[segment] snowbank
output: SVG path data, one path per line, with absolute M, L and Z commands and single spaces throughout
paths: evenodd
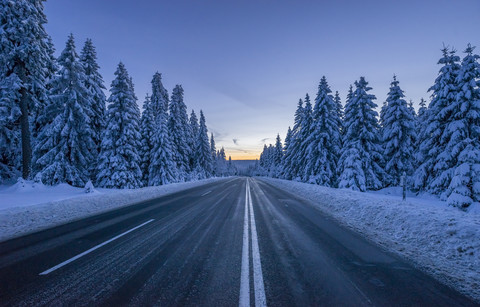
M 480 301 L 480 215 L 477 208 L 471 208 L 469 212 L 464 212 L 432 197 L 425 196 L 417 198 L 408 197 L 404 203 L 401 199 L 400 190 L 395 188 L 377 192 L 361 193 L 348 190 L 328 188 L 309 184 L 269 178 L 258 178 L 263 181 L 308 200 L 320 210 L 333 217 L 341 223 L 362 234 L 370 240 L 410 260 L 420 268 L 441 281 L 454 287 L 459 291 Z
M 97 189 L 92 193 L 86 194 L 83 188 L 77 188 L 64 184 L 51 187 L 31 182 L 19 182 L 12 186 L 0 186 L 0 241 L 23 235 L 32 232 L 47 228 L 128 205 L 210 183 L 225 179 L 226 178 L 213 178 L 205 180 L 183 183 L 178 183 L 162 186 L 130 190 L 108 189 Z

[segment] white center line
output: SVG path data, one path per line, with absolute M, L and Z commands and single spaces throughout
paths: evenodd
M 39 274 L 40 275 L 46 275 L 70 263 L 78 259 L 99 248 L 135 230 L 145 225 L 154 221 L 154 219 L 150 219 L 150 220 L 131 229 L 106 241 L 94 247 L 63 262 Z
M 253 271 L 254 282 L 255 294 L 255 306 L 257 307 L 266 306 L 266 301 L 261 263 L 257 234 L 254 213 L 253 209 L 251 196 L 250 187 L 247 180 L 248 188 L 247 187 L 248 192 L 249 206 L 251 227 L 252 239 L 252 249 Z
M 239 306 L 244 307 L 250 306 L 250 294 L 249 259 L 249 234 L 248 211 L 248 185 L 247 187 L 245 197 L 245 212 L 244 216 L 243 239 L 242 255 L 241 274 L 240 295 Z
M 208 191 L 201 195 L 202 196 L 204 196 L 212 192 L 211 190 L 209 191 Z

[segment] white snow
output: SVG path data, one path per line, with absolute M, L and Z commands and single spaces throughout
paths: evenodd
M 411 261 L 418 267 L 443 282 L 450 285 L 459 291 L 480 301 L 480 208 L 473 206 L 468 212 L 464 212 L 443 202 L 433 196 L 425 195 L 414 198 L 412 193 L 408 193 L 406 202 L 401 200 L 401 188 L 390 188 L 375 192 L 362 193 L 349 190 L 328 188 L 304 183 L 263 177 L 259 179 L 307 200 L 323 212 L 331 216 L 343 224 L 383 247 Z
M 177 183 L 161 186 L 128 190 L 114 189 L 96 189 L 91 193 L 85 193 L 84 188 L 76 188 L 63 183 L 56 186 L 46 186 L 29 181 L 25 182 L 20 181 L 12 186 L 0 185 L 0 241 L 2 241 L 36 231 L 58 225 L 132 204 L 159 197 L 220 180 L 226 178 L 213 178 L 204 180 L 184 183 Z

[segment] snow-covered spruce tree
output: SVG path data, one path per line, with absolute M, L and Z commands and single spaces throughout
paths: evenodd
M 311 133 L 307 138 L 308 145 L 306 154 L 307 156 L 307 163 L 304 176 L 307 181 L 316 184 L 331 187 L 336 185 L 336 179 L 337 164 L 341 147 L 341 136 L 340 132 L 341 120 L 339 117 L 339 112 L 338 107 L 331 94 L 331 90 L 324 75 L 319 84 L 313 112 L 313 120 L 311 129 Z
M 196 151 L 197 149 L 196 144 L 197 144 L 199 129 L 199 125 L 197 117 L 193 109 L 192 111 L 189 120 L 189 133 L 190 133 L 188 142 L 191 149 L 190 162 L 190 167 L 192 171 L 196 166 L 197 165 L 196 161 L 196 157 L 198 156 Z
M 306 182 L 308 178 L 307 177 L 306 170 L 308 162 L 309 156 L 308 158 L 309 137 L 313 131 L 313 113 L 312 106 L 308 93 L 305 98 L 305 102 L 303 118 L 302 117 L 301 127 L 297 137 L 298 146 L 295 150 L 294 158 L 293 160 L 294 162 L 292 166 L 293 174 L 295 174 L 294 178 L 301 181 Z
M 53 80 L 50 98 L 51 103 L 47 108 L 55 117 L 53 122 L 43 128 L 40 132 L 35 150 L 35 169 L 42 173 L 42 182 L 51 185 L 65 182 L 74 186 L 83 187 L 90 179 L 89 169 L 93 160 L 93 154 L 96 150 L 93 138 L 93 132 L 90 125 L 91 109 L 91 98 L 85 86 L 85 71 L 75 50 L 74 37 L 70 34 L 65 48 L 58 59 L 60 70 Z
M 173 147 L 170 134 L 167 125 L 167 113 L 163 112 L 157 116 L 155 123 L 155 130 L 153 134 L 153 148 L 151 156 L 151 162 L 149 166 L 149 185 L 153 186 L 164 185 L 178 181 L 178 176 L 176 164 L 174 158 Z
M 292 146 L 292 140 L 293 134 L 291 129 L 289 125 L 287 132 L 284 143 L 283 154 L 279 170 L 279 178 L 287 178 L 286 171 L 286 167 L 285 167 L 287 159 L 287 154 L 290 153 L 290 146 Z
M 362 191 L 366 191 L 366 189 L 380 189 L 382 186 L 382 181 L 384 176 L 384 172 L 381 166 L 382 159 L 381 150 L 379 143 L 379 138 L 377 118 L 378 114 L 374 110 L 377 106 L 373 101 L 376 96 L 366 93 L 371 89 L 363 76 L 360 80 L 355 82 L 356 89 L 348 100 L 345 109 L 345 121 L 344 123 L 345 131 L 343 143 L 343 151 L 339 161 L 340 176 L 339 181 L 339 187 Z
M 47 20 L 43 12 L 43 0 L 20 0 L 12 1 L 2 0 L 0 4 L 0 80 L 1 95 L 5 98 L 2 103 L 1 120 L 6 130 L 0 133 L 0 148 L 6 144 L 14 147 L 0 154 L 0 179 L 9 178 L 17 175 L 20 170 L 24 179 L 30 178 L 32 153 L 31 122 L 36 119 L 35 108 L 42 108 L 48 101 L 46 86 L 48 75 L 53 64 L 51 56 L 53 52 L 52 47 L 49 43 L 49 37 L 44 28 Z
M 106 127 L 101 145 L 97 178 L 97 184 L 102 187 L 109 188 L 137 188 L 141 186 L 141 172 L 139 164 L 140 158 L 138 152 L 140 141 L 139 125 L 140 115 L 131 80 L 123 63 L 120 62 L 115 73 L 115 78 L 112 82 L 110 90 L 111 94 L 108 99 L 107 118 Z
M 425 129 L 426 127 L 427 111 L 426 102 L 422 97 L 419 103 L 419 107 L 416 118 L 416 133 L 417 131 L 416 147 L 416 149 L 420 140 L 420 136 Z
M 36 94 L 39 98 L 36 102 L 31 111 L 30 122 L 31 124 L 33 148 L 35 147 L 36 141 L 41 129 L 45 126 L 49 124 L 54 118 L 49 118 L 45 111 L 45 110 L 50 103 L 49 94 L 51 90 L 52 86 L 52 82 L 58 69 L 57 60 L 55 56 L 55 50 L 52 39 L 48 35 L 47 40 L 48 51 L 50 60 L 48 62 L 45 72 L 45 88 L 36 87 Z
M 153 147 L 154 118 L 153 113 L 151 106 L 151 97 L 147 94 L 144 101 L 143 105 L 143 109 L 140 121 L 140 135 L 141 135 L 139 152 L 140 158 L 140 167 L 142 174 L 142 182 L 143 186 L 148 186 L 149 179 L 149 175 L 150 157 Z
M 453 173 L 453 177 L 449 184 L 447 191 L 447 204 L 464 209 L 468 208 L 471 204 L 480 202 L 480 66 L 478 60 L 480 58 L 477 54 L 473 54 L 474 48 L 469 44 L 465 50 L 466 56 L 463 58 L 460 71 L 456 79 L 456 83 L 458 87 L 458 91 L 451 109 L 451 118 L 448 123 L 445 132 L 449 140 L 446 149 L 451 155 L 450 161 L 455 162 L 448 171 Z
M 0 182 L 20 176 L 19 170 L 21 169 L 21 136 L 18 124 L 21 113 L 18 102 L 20 99 L 20 86 L 21 82 L 14 73 L 0 82 Z
M 336 108 L 337 117 L 340 119 L 340 123 L 339 130 L 342 135 L 343 131 L 343 122 L 344 112 L 340 97 L 338 91 L 335 92 L 334 100 Z
M 184 102 L 183 95 L 184 91 L 181 85 L 176 85 L 172 93 L 171 102 L 169 106 L 170 110 L 168 125 L 168 129 L 172 137 L 172 151 L 174 155 L 174 160 L 179 173 L 179 180 L 184 181 L 187 177 L 187 173 L 190 172 L 190 165 L 189 161 L 191 154 L 191 149 L 189 139 L 190 135 L 188 117 L 187 112 L 187 108 Z
M 452 171 L 447 171 L 452 163 L 450 154 L 446 150 L 446 145 L 449 140 L 445 136 L 445 130 L 450 119 L 458 90 L 456 82 L 456 78 L 460 69 L 459 58 L 454 51 L 449 51 L 445 46 L 442 50 L 443 56 L 437 63 L 443 65 L 439 72 L 434 84 L 429 90 L 433 92 L 431 101 L 427 112 L 426 125 L 425 130 L 421 131 L 419 148 L 416 155 L 416 159 L 419 163 L 414 175 L 414 187 L 419 190 L 426 190 L 434 194 L 440 195 L 446 191 L 453 176 Z
M 202 110 L 200 110 L 200 115 L 199 128 L 197 136 L 195 152 L 196 156 L 195 159 L 195 171 L 197 174 L 198 178 L 207 178 L 211 176 L 212 168 L 212 156 L 210 144 L 208 137 L 208 130 L 207 130 L 205 117 Z
M 212 167 L 211 171 L 212 175 L 216 176 L 217 175 L 215 167 L 216 165 L 217 153 L 216 146 L 214 138 L 213 133 L 211 133 L 210 140 L 210 149 L 212 160 L 211 158 L 212 163 Z
M 168 113 L 169 99 L 168 92 L 163 85 L 162 81 L 162 77 L 160 73 L 156 72 L 153 77 L 151 82 L 152 86 L 152 91 L 151 100 L 152 112 L 156 121 L 158 116 L 163 116 Z
M 231 176 L 238 175 L 238 171 L 232 161 L 231 157 L 230 155 L 227 164 L 227 168 L 228 176 Z
M 282 178 L 290 180 L 295 177 L 295 169 L 296 161 L 294 161 L 295 154 L 298 149 L 299 145 L 298 134 L 299 133 L 304 112 L 303 102 L 301 98 L 298 103 L 294 118 L 294 125 L 291 131 L 291 139 L 290 137 L 288 148 L 285 148 L 285 153 L 282 165 L 283 170 L 283 174 Z
M 152 94 L 150 97 L 148 105 L 144 107 L 145 116 L 142 115 L 141 128 L 141 148 L 139 152 L 141 156 L 142 178 L 143 185 L 151 185 L 153 178 L 150 172 L 152 168 L 151 169 L 152 158 L 154 154 L 154 148 L 161 148 L 154 142 L 163 138 L 157 138 L 156 134 L 158 131 L 160 123 L 159 116 L 165 121 L 168 121 L 168 108 L 169 104 L 168 99 L 168 93 L 162 83 L 162 78 L 160 73 L 156 72 L 153 76 L 151 81 L 152 89 Z M 173 158 L 173 152 L 169 152 L 169 157 Z M 171 144 L 171 136 L 167 136 L 170 140 Z
M 385 171 L 387 175 L 385 179 L 385 184 L 396 186 L 400 184 L 400 180 L 403 172 L 409 175 L 413 172 L 412 159 L 413 161 L 413 151 L 415 143 L 415 119 L 404 98 L 404 91 L 399 87 L 399 82 L 394 75 L 386 101 L 386 106 L 384 111 L 383 126 L 383 137 L 384 157 L 386 162 L 385 167 Z
M 221 177 L 230 175 L 229 174 L 229 171 L 227 167 L 227 163 L 225 151 L 223 146 L 221 149 L 217 151 L 216 160 L 215 158 L 216 164 L 215 168 L 216 170 L 216 175 Z
M 95 48 L 91 39 L 87 39 L 81 52 L 80 57 L 80 61 L 84 67 L 86 79 L 85 80 L 85 86 L 89 93 L 91 104 L 91 111 L 90 124 L 93 133 L 92 137 L 95 144 L 96 151 L 94 151 L 94 165 L 97 163 L 98 155 L 99 154 L 103 130 L 105 129 L 106 99 L 106 97 L 104 93 L 105 87 L 103 79 L 99 71 L 99 66 L 97 62 L 97 54 Z M 97 174 L 92 174 L 94 179 Z

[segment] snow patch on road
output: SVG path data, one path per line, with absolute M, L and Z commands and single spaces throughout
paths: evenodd
M 370 240 L 414 262 L 418 267 L 432 275 L 439 280 L 454 287 L 459 291 L 480 301 L 480 219 L 479 208 L 473 207 L 468 212 L 464 212 L 443 202 L 429 195 L 423 195 L 419 197 L 409 194 L 406 201 L 401 200 L 401 190 L 397 188 L 384 189 L 383 191 L 363 193 L 349 190 L 328 188 L 304 183 L 268 178 L 259 179 L 307 200 L 323 212 L 333 217 L 341 223 L 362 234 Z
M 0 241 L 2 241 L 36 231 L 62 224 L 125 206 L 210 183 L 226 179 L 224 178 L 213 178 L 204 180 L 184 183 L 178 183 L 161 186 L 136 189 L 96 189 L 91 193 L 85 193 L 84 188 L 76 188 L 63 183 L 56 186 L 46 186 L 28 181 L 9 186 L 0 186 Z

